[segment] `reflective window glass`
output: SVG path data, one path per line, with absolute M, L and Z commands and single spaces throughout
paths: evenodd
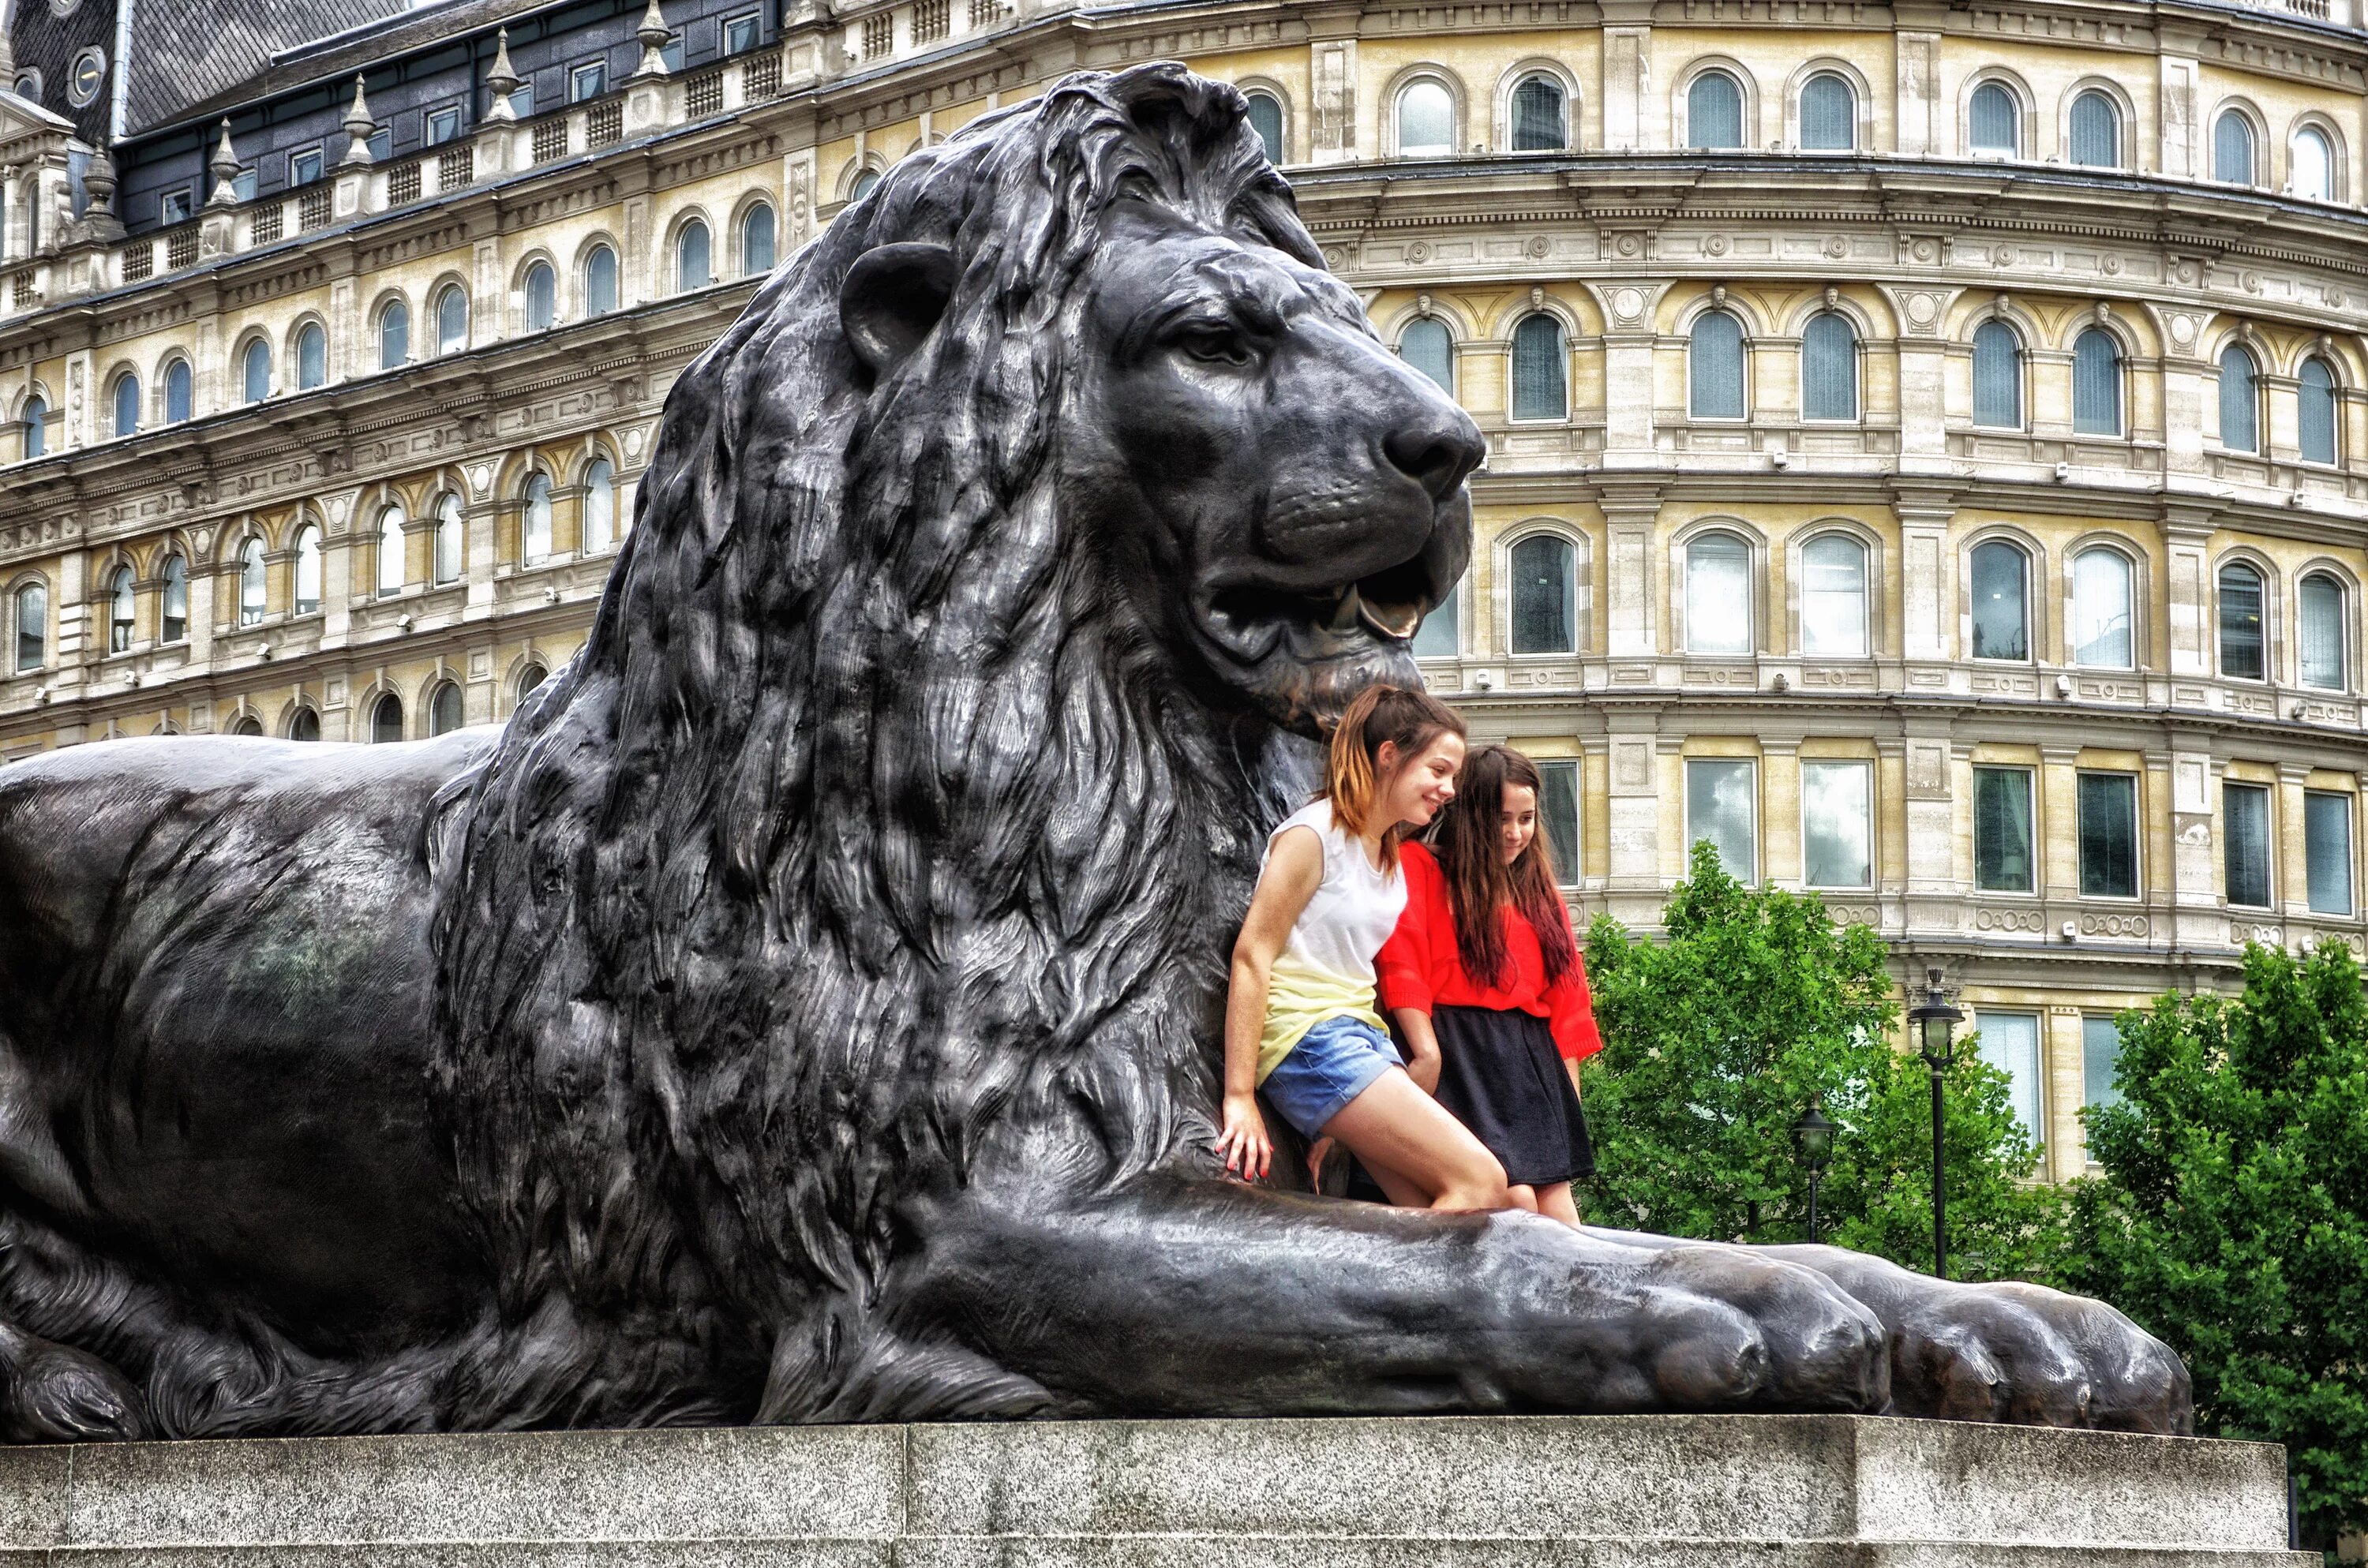
M 1853 420 L 1858 417 L 1858 360 L 1855 331 L 1847 318 L 1829 311 L 1811 318 L 1804 327 L 1801 345 L 1803 417 L 1812 419 Z
M 2076 665 L 2126 669 L 2134 665 L 2132 625 L 2132 569 L 2127 559 L 2112 550 L 2099 548 L 2083 552 L 2074 562 L 2073 644 Z
M 2041 1095 L 2042 1074 L 2039 1047 L 2039 1017 L 2034 1015 L 1982 1011 L 1976 1017 L 1979 1055 L 1985 1062 L 2006 1075 L 2009 1081 L 2009 1103 L 2022 1136 L 2035 1143 L 2041 1141 Z
M 2304 797 L 2307 900 L 2312 913 L 2349 916 L 2353 911 L 2351 829 L 2352 801 L 2350 794 L 2309 791 Z
M 1453 100 L 1447 88 L 1437 81 L 1425 79 L 1411 83 L 1401 90 L 1396 105 L 1398 153 L 1403 156 L 1447 155 L 1454 153 Z
M 2120 168 L 2121 114 L 2118 105 L 2104 92 L 2093 89 L 2082 92 L 2073 103 L 2070 117 L 2070 162 L 2078 166 Z
M 1856 889 L 1872 886 L 1872 768 L 1864 761 L 1802 761 L 1804 882 L 1810 888 Z
M 2218 578 L 2219 658 L 2222 676 L 2234 678 L 2257 679 L 2264 678 L 2263 585 L 2260 573 L 2240 562 L 2223 566 Z
M 2224 866 L 2227 902 L 2233 905 L 2267 908 L 2271 905 L 2271 839 L 2270 821 L 2271 793 L 2269 788 L 2228 782 L 2223 786 Z
M 618 302 L 618 266 L 616 253 L 609 245 L 595 246 L 585 261 L 586 316 L 600 316 L 614 311 Z
M 1707 150 L 1738 149 L 1743 145 L 1742 95 L 1739 84 L 1725 71 L 1707 71 L 1697 76 L 1689 86 L 1687 95 L 1688 137 L 1690 147 Z
M 1577 885 L 1580 880 L 1578 762 L 1572 760 L 1547 760 L 1535 763 L 1542 782 L 1536 807 L 1558 884 L 1565 886 Z
M 2313 357 L 2303 363 L 2298 379 L 2298 433 L 2300 454 L 2305 461 L 2330 464 L 2337 462 L 2335 381 L 2331 371 L 2324 360 Z
M 2035 890 L 2031 769 L 1977 766 L 1974 771 L 1974 835 L 1975 886 L 1978 891 L 2030 893 Z
M 1454 389 L 1453 342 L 1446 324 L 1435 318 L 1424 317 L 1408 324 L 1399 338 L 1399 352 L 1406 361 L 1452 394 Z
M 1690 653 L 1748 654 L 1752 648 L 1750 553 L 1745 541 L 1728 533 L 1708 533 L 1694 540 L 1687 546 L 1685 561 L 1686 646 Z
M 1576 642 L 1575 551 L 1567 540 L 1550 535 L 1536 535 L 1518 542 L 1510 553 L 1512 619 L 1511 651 L 1516 653 L 1561 653 L 1574 651 Z
M 1687 841 L 1689 847 L 1707 839 L 1717 851 L 1723 869 L 1747 885 L 1758 882 L 1756 849 L 1756 763 L 1738 759 L 1690 759 L 1685 763 Z
M 1856 105 L 1854 89 L 1845 78 L 1835 73 L 1821 73 L 1811 77 L 1802 89 L 1800 104 L 1800 145 L 1806 150 L 1850 150 L 1855 145 Z
M 2255 361 L 2242 346 L 2231 345 L 2220 356 L 2219 399 L 2221 445 L 2227 450 L 2251 453 L 2259 450 L 2258 422 L 2260 403 Z
M 1258 138 L 1269 162 L 1279 165 L 1287 161 L 1281 104 L 1271 93 L 1253 92 L 1247 96 L 1249 124 Z
M 2304 577 L 2298 591 L 2300 673 L 2302 685 L 2318 689 L 2340 690 L 2346 687 L 2345 592 L 2336 580 L 2321 573 Z
M 1513 151 L 1564 150 L 1567 144 L 1564 91 L 1560 84 L 1548 76 L 1533 75 L 1518 84 L 1511 97 Z
M 2122 434 L 2122 367 L 2118 343 L 2109 332 L 2094 327 L 2084 330 L 2076 340 L 2074 358 L 2074 428 L 2076 434 L 2116 437 Z
M 1516 418 L 1559 419 L 1567 415 L 1566 356 L 1560 322 L 1548 314 L 1533 314 L 1523 319 L 1515 329 L 1512 347 L 1513 391 L 1511 415 Z
M 1746 398 L 1743 332 L 1738 319 L 1724 311 L 1711 311 L 1698 317 L 1691 327 L 1688 358 L 1690 414 L 1696 418 L 1742 418 L 1745 413 Z
M 1977 154 L 2013 156 L 2019 153 L 2021 108 L 2011 92 L 1998 82 L 1987 82 L 1976 88 L 1969 103 L 1968 140 L 1971 150 Z
M 1868 652 L 1866 587 L 1866 551 L 1861 544 L 1844 536 L 1828 534 L 1808 542 L 1802 553 L 1801 618 L 1802 651 L 1805 655 L 1861 656 Z
M 113 434 L 120 438 L 136 434 L 139 427 L 141 406 L 141 387 L 137 377 L 126 374 L 115 383 L 113 401 Z
M 2135 778 L 2124 774 L 2082 773 L 2077 777 L 2078 829 L 2079 852 L 2079 890 L 2081 896 L 2135 897 L 2138 893 Z
M 2022 550 L 2004 540 L 1989 540 L 1976 546 L 1971 555 L 1972 656 L 1978 659 L 2025 660 L 2031 657 L 2027 605 L 2029 559 Z
M 2006 429 L 2021 427 L 2021 402 L 2022 358 L 2020 339 L 2011 327 L 1995 319 L 1984 322 L 1975 331 L 1973 338 L 1974 423 L 1979 426 Z
M 741 270 L 743 276 L 757 276 L 770 272 L 776 264 L 776 222 L 774 210 L 768 204 L 759 203 L 747 210 L 741 222 Z
M 2237 111 L 2231 109 L 2223 112 L 2216 121 L 2214 137 L 2214 178 L 2223 182 L 2250 185 L 2255 179 L 2254 133 L 2250 123 Z

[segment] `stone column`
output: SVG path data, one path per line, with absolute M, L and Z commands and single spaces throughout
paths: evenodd
M 1647 25 L 1606 25 L 1602 33 L 1603 84 L 1601 92 L 1604 146 L 1610 150 L 1665 147 L 1670 140 L 1665 116 L 1651 102 L 1649 59 L 1651 27 Z
M 1970 761 L 1962 767 L 1944 719 L 1910 719 L 1903 744 L 1904 852 L 1888 861 L 1904 870 L 1907 929 L 1918 933 L 1952 933 L 1964 929 L 1964 893 L 1971 884 L 1971 876 L 1961 877 L 1958 864 L 1959 814 L 1955 786 L 1962 772 L 1970 779 Z
M 1626 280 L 1587 285 L 1606 317 L 1602 337 L 1606 391 L 1605 469 L 1665 466 L 1656 451 L 1654 408 L 1656 400 L 1654 318 L 1657 302 L 1669 286 L 1667 281 Z
M 2175 946 L 2185 949 L 2222 947 L 2227 939 L 2227 923 L 2219 892 L 2219 858 L 2214 836 L 2212 790 L 2214 773 L 2210 737 L 2195 732 L 2172 732 L 2168 762 L 2170 777 L 2172 862 L 2169 880 L 2173 908 L 2170 937 Z
M 1804 872 L 1801 822 L 1801 774 L 1798 753 L 1800 736 L 1768 737 L 1761 736 L 1760 779 L 1760 876 L 1792 887 L 1800 887 Z
M 1892 305 L 1900 329 L 1896 342 L 1901 472 L 1948 472 L 1951 466 L 1947 448 L 1947 364 L 1950 346 L 1942 335 L 1952 301 L 1962 290 L 1952 288 L 1907 288 L 1886 286 L 1883 290 Z M 1928 235 L 1914 244 L 1932 247 L 1935 260 L 1941 259 L 1940 241 Z
M 1661 814 L 1663 799 L 1657 747 L 1657 716 L 1649 712 L 1615 712 L 1608 715 L 1607 859 L 1607 905 L 1616 917 L 1630 925 L 1653 925 L 1658 922 L 1661 898 Z
M 2078 897 L 2078 855 L 2077 761 L 2078 746 L 2055 744 L 2041 746 L 2042 762 L 2037 781 L 2040 799 L 2035 826 L 2041 866 L 2038 886 L 2043 896 L 2051 901 L 2070 901 Z
M 1938 69 L 1941 40 L 1940 33 L 1902 29 L 1895 33 L 1896 95 L 1896 152 L 1903 155 L 1927 154 L 1943 151 L 1951 144 L 1947 133 L 1952 118 L 1942 111 L 1939 97 Z
M 1346 36 L 1319 37 L 1311 42 L 1309 62 L 1313 116 L 1309 152 L 1310 161 L 1319 164 L 1352 161 L 1359 155 L 1360 132 L 1357 92 L 1358 46 L 1354 32 L 1356 22 L 1353 15 L 1344 18 Z
M 357 490 L 323 496 L 322 570 L 323 645 L 342 645 L 350 634 L 353 600 L 355 597 L 355 565 L 356 508 L 360 493 Z
M 2286 938 L 2291 946 L 2301 935 L 2293 923 L 2309 921 L 2305 788 L 2310 770 L 2306 763 L 2282 763 L 2279 767 L 2273 838 L 2278 846 L 2277 886 L 2274 891 L 2283 917 L 2288 924 Z
M 1949 548 L 1948 532 L 1957 505 L 1950 492 L 1903 489 L 1895 494 L 1893 506 L 1900 531 L 1902 655 L 1910 662 L 1950 660 L 1956 642 L 1957 622 L 1953 554 Z
M 1653 566 L 1660 488 L 1657 484 L 1604 487 L 1598 498 L 1605 521 L 1607 544 L 1600 589 L 1605 608 L 1606 653 L 1612 658 L 1652 658 L 1659 653 L 1657 601 Z
M 2045 1162 L 2048 1179 L 2062 1182 L 2082 1176 L 2086 1168 L 2085 1133 L 2078 1115 L 2085 1102 L 2083 1015 L 2078 1006 L 2050 1005 L 2042 1019 L 2042 1055 L 2046 1089 L 2044 1117 L 2049 1125 Z
M 486 238 L 474 246 L 474 273 L 469 336 L 471 347 L 483 347 L 506 337 L 507 293 L 499 241 Z
M 2209 677 L 2214 670 L 2212 595 L 2209 579 L 2209 547 L 2214 520 L 2208 507 L 2186 504 L 2166 502 L 2160 522 L 2166 556 L 2165 592 L 2170 675 L 2177 676 Z
M 2208 144 L 2201 130 L 2198 88 L 2200 66 L 2194 55 L 2195 40 L 2166 28 L 2161 35 L 2158 56 L 2157 172 L 2170 177 L 2193 177 L 2204 173 L 2203 149 Z
M 2199 357 L 2214 316 L 2211 311 L 2157 308 L 2154 312 L 2167 347 L 2160 363 L 2166 467 L 2169 472 L 2201 475 L 2204 472 L 2203 436 L 2206 421 L 2206 363 Z M 2174 272 L 2201 267 L 2190 259 L 2173 262 Z
M 358 285 L 354 278 L 346 276 L 332 282 L 330 293 L 327 373 L 333 381 L 350 380 L 375 368 L 374 343 L 364 344 L 365 327 L 358 300 Z

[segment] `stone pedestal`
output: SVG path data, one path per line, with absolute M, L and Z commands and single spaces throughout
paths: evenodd
M 772 1568 L 778 1564 L 879 1568 L 2314 1568 L 2315 1555 L 2285 1552 L 2283 1456 L 2266 1446 L 1849 1417 L 1806 1416 L 1061 1423 L 201 1442 L 0 1450 L 0 1562 L 113 1568 L 336 1568 L 367 1563 L 417 1568 Z

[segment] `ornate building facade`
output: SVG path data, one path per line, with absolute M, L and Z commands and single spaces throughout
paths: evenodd
M 1698 838 L 1751 877 L 1812 889 L 1891 941 L 1903 980 L 1937 966 L 1962 995 L 2059 1176 L 2082 1168 L 2078 1108 L 2110 1089 L 2113 1012 L 2163 991 L 2230 984 L 2246 940 L 2360 943 L 2368 437 L 2368 37 L 2335 0 L 2266 9 L 2187 0 L 1857 4 L 1847 0 L 1490 0 L 1439 6 L 1008 0 L 454 0 L 275 6 L 253 0 L 13 0 L 0 118 L 0 756 L 162 731 L 381 742 L 500 719 L 583 639 L 672 377 L 745 305 L 758 278 L 905 153 L 1074 69 L 1176 56 L 1241 85 L 1317 237 L 1388 343 L 1452 390 L 1489 435 L 1474 568 L 1417 643 L 1432 685 L 1548 766 L 1548 807 L 1577 908 L 1649 925 Z

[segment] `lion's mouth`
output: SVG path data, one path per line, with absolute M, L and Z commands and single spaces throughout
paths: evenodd
M 1432 583 L 1425 562 L 1418 557 L 1380 572 L 1310 594 L 1247 585 L 1222 587 L 1206 597 L 1201 619 L 1211 637 L 1245 663 L 1260 663 L 1271 655 L 1287 633 L 1316 645 L 1298 650 L 1304 657 L 1344 650 L 1345 645 L 1378 639 L 1386 644 L 1403 644 L 1410 641 L 1443 587 Z

